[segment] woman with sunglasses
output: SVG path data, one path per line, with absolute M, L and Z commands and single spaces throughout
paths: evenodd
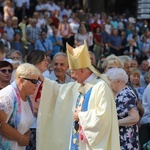
M 0 61 L 0 90 L 4 88 L 5 87 L 10 84 L 10 81 L 12 76 L 13 68 L 12 64 L 7 61 Z
M 25 150 L 27 145 L 29 144 L 30 131 L 30 126 L 32 125 L 34 118 L 33 119 L 32 107 L 29 95 L 33 94 L 37 88 L 40 74 L 39 70 L 33 65 L 26 63 L 24 63 L 19 66 L 16 71 L 14 82 L 9 85 L 1 90 L 0 93 L 0 149 L 9 150 Z

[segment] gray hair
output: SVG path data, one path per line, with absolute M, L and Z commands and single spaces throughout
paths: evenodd
M 144 76 L 145 80 L 148 79 L 150 79 L 150 71 L 146 72 L 146 74 Z
M 89 53 L 90 54 L 94 56 L 95 56 L 93 52 L 92 51 L 88 51 Z
M 13 15 L 12 20 L 17 20 L 18 22 L 18 17 L 14 16 Z
M 132 60 L 129 56 L 125 55 L 121 56 L 118 56 L 124 64 L 128 62 L 131 62 Z
M 102 69 L 103 67 L 105 69 L 109 63 L 113 63 L 117 65 L 119 66 L 117 67 L 123 68 L 124 66 L 124 64 L 119 57 L 113 54 L 112 54 L 108 56 L 105 60 L 102 65 Z
M 11 49 L 10 53 L 8 53 L 7 57 L 10 58 L 12 57 L 10 56 L 14 53 L 17 53 L 20 57 L 20 59 L 22 59 L 22 55 L 20 51 L 13 49 Z
M 95 60 L 95 55 L 92 51 L 88 51 L 90 55 L 92 55 Z
M 20 65 L 19 65 L 17 69 L 16 68 L 15 79 L 17 82 L 19 76 L 20 77 L 27 77 L 29 75 L 35 75 L 40 76 L 41 74 L 37 67 L 36 67 L 33 65 L 28 63 L 24 63 Z
M 107 78 L 111 80 L 118 80 L 124 82 L 126 84 L 128 81 L 128 76 L 124 69 L 120 68 L 111 68 L 113 69 L 109 69 L 106 73 Z
M 56 53 L 53 58 L 54 58 L 61 55 L 62 56 L 66 57 L 67 59 L 67 54 L 63 52 L 58 52 L 60 53 Z
M 65 57 L 67 62 L 68 62 L 67 55 L 67 54 L 63 52 L 58 52 L 60 53 L 56 53 L 53 58 L 53 62 L 54 60 L 57 56 L 61 56 Z

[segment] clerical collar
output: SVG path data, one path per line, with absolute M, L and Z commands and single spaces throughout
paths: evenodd
M 90 81 L 95 78 L 97 78 L 96 74 L 92 73 L 83 83 L 84 84 L 88 83 Z

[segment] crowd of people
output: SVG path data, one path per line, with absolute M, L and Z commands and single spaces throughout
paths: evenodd
M 130 55 L 131 58 L 136 58 L 140 64 L 143 59 L 149 59 L 150 38 L 150 34 L 149 30 L 150 26 L 148 20 L 144 20 L 135 18 L 131 16 L 127 16 L 125 13 L 121 14 L 115 14 L 113 11 L 111 15 L 103 12 L 99 13 L 92 14 L 90 9 L 84 10 L 78 2 L 71 8 L 66 4 L 65 6 L 65 1 L 59 1 L 56 3 L 52 0 L 49 1 L 45 0 L 39 0 L 36 6 L 32 15 L 25 16 L 25 13 L 21 12 L 22 16 L 15 11 L 18 11 L 17 6 L 21 5 L 19 11 L 24 11 L 24 9 L 20 9 L 28 6 L 28 2 L 23 2 L 20 5 L 21 2 L 15 1 L 7 0 L 4 6 L 4 15 L 0 19 L 0 25 L 1 41 L 5 46 L 7 48 L 8 52 L 12 49 L 19 50 L 22 54 L 24 60 L 26 56 L 31 50 L 40 50 L 45 51 L 52 58 L 56 53 L 61 51 L 66 52 L 66 42 L 68 42 L 71 46 L 75 47 L 79 46 L 83 44 L 83 39 L 87 40 L 89 50 L 93 51 L 96 57 L 96 66 L 103 56 L 108 56 L 109 54 L 122 55 Z
M 21 150 L 46 150 L 51 147 L 54 150 L 62 149 L 71 150 L 89 150 L 93 149 L 114 150 L 144 150 L 149 146 L 150 134 L 149 84 L 150 82 L 150 22 L 147 20 L 137 19 L 132 16 L 126 16 L 125 13 L 119 15 L 114 13 L 108 14 L 103 12 L 99 14 L 92 14 L 90 9 L 84 10 L 78 1 L 71 7 L 63 1 L 45 0 L 39 0 L 32 11 L 28 11 L 32 8 L 28 0 L 21 1 L 13 0 L 7 0 L 0 6 L 4 7 L 0 17 L 0 149 Z

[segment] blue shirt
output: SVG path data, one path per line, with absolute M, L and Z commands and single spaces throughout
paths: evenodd
M 52 42 L 48 39 L 46 39 L 43 41 L 40 39 L 36 41 L 35 46 L 35 50 L 41 50 L 45 52 L 48 52 L 49 50 L 53 50 L 52 46 Z
M 109 42 L 111 45 L 119 48 L 121 45 L 121 37 L 120 36 L 116 36 L 112 35 L 113 36 L 110 36 Z
M 61 48 L 61 46 L 57 44 L 58 45 L 53 45 L 53 50 L 51 56 L 53 56 L 57 53 L 60 52 Z M 54 36 L 50 36 L 49 38 L 51 41 L 53 43 L 51 44 L 56 43 L 56 38 Z M 62 38 L 58 36 L 57 37 L 58 41 L 61 42 L 62 42 Z
M 111 24 L 115 30 L 116 29 L 118 28 L 118 22 L 114 20 L 111 21 Z
M 8 40 L 12 39 L 14 37 L 14 33 L 15 33 L 12 27 L 6 27 L 8 26 L 4 27 L 4 31 L 8 32 L 7 33 Z
M 108 43 L 109 39 L 109 34 L 105 31 L 103 32 L 100 33 L 100 34 L 103 40 L 102 40 L 104 44 Z

